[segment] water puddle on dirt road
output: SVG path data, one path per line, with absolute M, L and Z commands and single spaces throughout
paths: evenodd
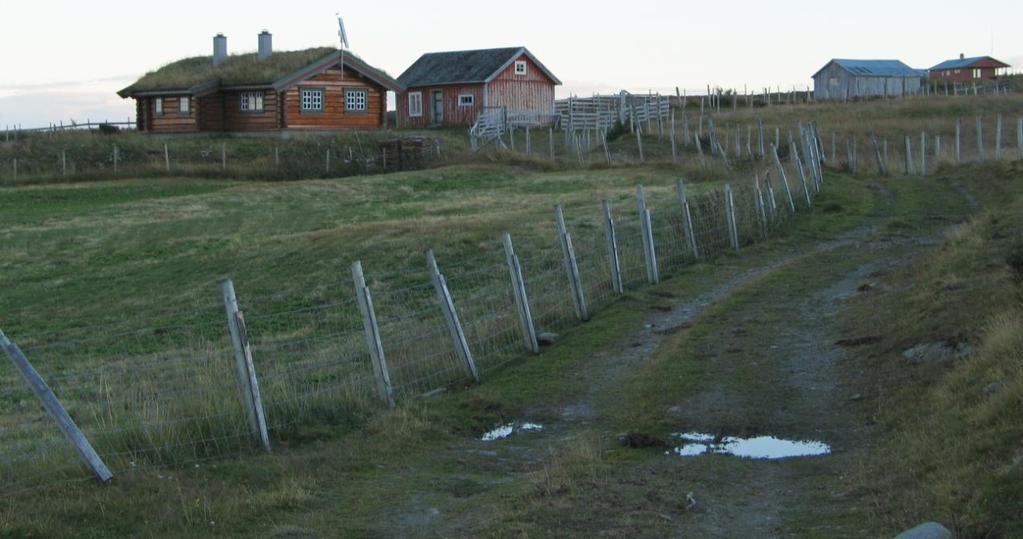
M 481 437 L 481 441 L 493 441 L 507 438 L 513 434 L 527 432 L 534 432 L 543 430 L 543 426 L 539 424 L 526 422 L 518 424 L 512 423 L 497 426 L 491 430 L 484 433 Z
M 729 437 L 718 438 L 709 434 L 691 432 L 676 434 L 684 443 L 671 451 L 678 456 L 689 457 L 707 454 L 719 454 L 754 459 L 777 459 L 818 456 L 830 454 L 831 450 L 830 445 L 816 441 L 796 441 L 780 439 L 770 436 L 762 436 L 749 438 Z

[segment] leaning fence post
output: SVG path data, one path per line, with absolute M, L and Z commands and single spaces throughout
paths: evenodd
M 790 142 L 790 152 L 797 166 L 797 169 L 808 207 L 812 207 L 812 203 L 808 186 L 806 181 L 804 169 L 802 162 L 799 155 L 797 146 L 794 142 Z
M 871 133 L 870 137 L 872 145 L 874 150 L 875 156 L 877 162 L 878 170 L 879 175 L 883 176 L 887 176 L 887 167 L 882 157 L 882 154 L 880 146 L 874 133 Z
M 648 280 L 651 284 L 655 284 L 659 282 L 659 277 L 655 245 L 653 239 L 651 220 L 651 214 L 646 204 L 645 191 L 643 185 L 637 185 L 637 199 L 642 236 L 643 248 L 647 271 Z
M 769 225 L 766 211 L 763 192 L 760 185 L 759 175 L 755 176 L 755 181 L 754 185 L 755 189 L 754 196 L 756 197 L 755 202 L 760 220 L 762 234 L 765 240 L 768 236 L 768 225 Z
M 221 282 L 221 287 L 227 318 L 229 332 L 234 353 L 237 379 L 241 394 L 241 402 L 248 421 L 251 433 L 258 438 L 260 435 L 260 431 L 257 413 L 253 405 L 255 401 L 250 383 L 245 350 L 246 344 L 242 338 L 242 333 L 238 323 L 238 317 L 239 309 L 233 283 L 230 279 L 226 279 Z
M 687 241 L 693 254 L 694 258 L 699 258 L 699 252 L 695 235 L 695 231 L 693 227 L 692 216 L 689 202 L 686 194 L 683 180 L 681 178 L 676 181 L 676 191 L 683 214 L 683 231 Z
M 363 322 L 367 344 L 373 366 L 378 397 L 391 409 L 395 406 L 389 372 L 381 340 L 380 333 L 370 290 L 366 284 L 361 261 L 356 261 L 351 268 L 355 288 L 359 307 Z
M 563 252 L 565 269 L 570 283 L 573 301 L 577 316 L 582 321 L 590 320 L 587 308 L 586 301 L 571 236 L 565 223 L 562 207 L 558 204 L 555 208 L 555 219 Z
M 235 315 L 239 338 L 244 356 L 247 375 L 247 383 L 252 396 L 251 407 L 255 414 L 257 429 L 256 435 L 266 451 L 270 452 L 271 448 L 263 404 L 260 391 L 246 325 L 242 311 L 237 311 Z
M 983 130 L 982 119 L 979 114 L 976 118 L 977 146 L 978 146 L 979 159 L 982 163 L 985 159 L 984 145 L 983 136 Z
M 168 173 L 171 169 L 169 155 L 169 151 L 168 144 L 165 143 L 164 146 L 165 168 Z
M 539 353 L 539 348 L 524 279 L 519 259 L 515 253 L 510 233 L 504 233 L 503 242 L 511 279 L 514 297 L 526 348 L 533 353 Z
M 427 250 L 426 257 L 431 279 L 437 293 L 439 304 L 441 308 L 452 339 L 454 343 L 455 350 L 461 362 L 467 376 L 477 382 L 480 380 L 479 374 L 473 358 L 444 276 L 440 273 L 433 250 Z
M 609 202 L 604 199 L 602 205 L 609 264 L 611 275 L 612 288 L 616 293 L 620 294 L 624 293 L 624 286 L 621 271 L 620 255 L 617 240 L 616 229 Z
M 43 406 L 56 422 L 58 427 L 64 435 L 75 447 L 79 454 L 100 481 L 106 483 L 112 479 L 113 475 L 46 383 L 30 363 L 19 347 L 8 339 L 0 329 L 0 345 L 13 363 Z
M 737 253 L 739 250 L 738 234 L 734 206 L 734 202 L 732 190 L 730 184 L 726 183 L 724 188 L 725 198 L 725 210 L 729 236 L 731 245 Z
M 789 205 L 792 212 L 796 210 L 793 197 L 792 197 L 786 174 L 780 159 L 778 152 L 778 148 L 776 145 L 772 145 L 772 151 L 775 163 L 783 184 Z

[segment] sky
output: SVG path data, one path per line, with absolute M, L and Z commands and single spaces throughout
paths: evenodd
M 17 124 L 27 128 L 72 120 L 127 120 L 134 112 L 131 100 L 123 100 L 114 93 L 150 70 L 183 57 L 212 54 L 212 35 L 225 33 L 230 53 L 255 51 L 260 30 L 272 31 L 275 51 L 338 45 L 336 13 L 343 15 L 353 53 L 396 77 L 424 52 L 525 45 L 564 82 L 557 90 L 558 97 L 622 90 L 674 93 L 677 86 L 693 94 L 709 85 L 727 88 L 806 88 L 812 84 L 811 75 L 833 57 L 899 59 L 914 67 L 925 68 L 959 55 L 992 55 L 1023 70 L 1023 4 L 1020 0 L 924 1 L 861 0 L 855 3 L 733 0 L 724 3 L 646 0 L 642 2 L 522 0 L 507 3 L 389 0 L 385 2 L 348 2 L 316 0 L 297 2 L 182 0 L 156 5 L 137 1 L 90 1 L 4 0 L 0 5 L 0 127 Z

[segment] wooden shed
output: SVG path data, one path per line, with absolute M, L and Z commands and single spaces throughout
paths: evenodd
M 260 33 L 259 52 L 228 56 L 226 50 L 226 38 L 220 34 L 214 38 L 214 55 L 188 58 L 171 63 L 145 75 L 132 85 L 118 92 L 121 97 L 135 99 L 138 131 L 166 133 L 208 132 L 239 132 L 281 130 L 327 130 L 353 128 L 367 129 L 383 127 L 386 122 L 387 91 L 400 91 L 399 84 L 384 72 L 371 66 L 351 52 L 328 48 L 272 52 L 268 32 Z
M 561 84 L 560 80 L 525 47 L 426 53 L 397 78 L 403 88 L 397 100 L 398 124 L 403 127 L 472 126 L 485 111 L 500 111 L 504 115 L 516 116 L 528 122 L 541 123 L 552 121 L 554 117 L 554 87 Z
M 929 69 L 930 80 L 958 82 L 991 81 L 998 79 L 1012 66 L 989 56 L 967 58 L 962 53 L 959 58 L 945 61 Z
M 815 98 L 819 100 L 853 99 L 875 97 L 894 97 L 919 94 L 921 90 L 923 81 L 926 77 L 926 71 L 914 69 L 899 60 L 865 60 L 833 59 L 813 75 Z

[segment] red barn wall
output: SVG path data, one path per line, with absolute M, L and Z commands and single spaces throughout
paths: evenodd
M 436 91 L 442 91 L 442 96 L 444 121 L 443 126 L 471 126 L 483 109 L 484 93 L 482 84 L 471 85 L 451 85 L 420 87 L 414 87 L 398 94 L 396 105 L 399 125 L 403 127 L 423 128 L 432 126 L 432 94 Z M 423 108 L 421 117 L 409 117 L 409 108 L 408 95 L 413 92 L 421 92 Z M 473 106 L 459 106 L 459 96 L 466 94 L 473 95 Z
M 488 105 L 494 107 L 504 106 L 510 111 L 524 111 L 547 114 L 552 114 L 554 107 L 554 83 L 527 55 L 523 54 L 515 59 L 527 62 L 527 75 L 514 75 L 514 61 L 488 84 Z
M 956 82 L 970 82 L 974 80 L 973 73 L 973 69 L 981 69 L 981 76 L 979 80 L 997 80 L 997 69 L 1001 68 L 1002 65 L 991 59 L 983 59 L 967 67 L 963 68 L 934 71 L 930 73 L 930 79 L 940 81 L 944 80 Z

